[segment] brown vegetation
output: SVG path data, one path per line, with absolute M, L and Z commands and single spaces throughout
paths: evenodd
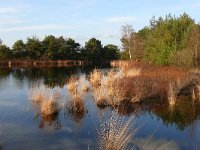
M 36 103 L 42 104 L 40 106 L 40 108 L 42 115 L 46 116 L 47 115 L 51 115 L 57 113 L 60 109 L 60 100 L 61 96 L 59 92 L 54 89 L 51 89 L 46 87 L 42 85 L 41 86 L 37 86 L 34 88 L 32 88 L 29 97 L 29 99 Z
M 65 114 L 66 114 L 72 118 L 76 123 L 80 123 L 81 119 L 85 116 L 86 110 L 84 102 L 81 98 L 81 97 L 77 95 L 73 97 L 72 98 L 71 100 L 67 101 Z

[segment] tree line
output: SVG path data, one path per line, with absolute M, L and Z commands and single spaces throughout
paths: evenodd
M 105 46 L 102 45 L 100 40 L 93 38 L 86 42 L 84 47 L 80 47 L 82 46 L 74 40 L 70 38 L 65 38 L 61 36 L 60 37 L 56 37 L 52 35 L 48 35 L 50 36 L 46 36 L 41 42 L 37 37 L 28 37 L 26 42 L 24 43 L 22 40 L 18 40 L 13 44 L 12 48 L 10 48 L 2 43 L 2 40 L 0 43 L 0 58 L 1 60 L 6 59 L 24 59 L 45 60 L 91 60 L 96 61 L 111 60 L 118 59 L 120 56 L 119 52 L 120 54 L 119 48 L 115 45 L 109 44 Z
M 121 40 L 124 50 L 121 55 L 121 59 L 129 59 L 136 60 L 138 59 L 158 64 L 171 65 L 185 66 L 186 67 L 197 66 L 200 60 L 200 24 L 195 23 L 195 22 L 188 14 L 184 13 L 178 17 L 173 16 L 170 14 L 165 17 L 166 18 L 161 17 L 157 18 L 153 17 L 150 21 L 149 25 L 143 28 L 136 33 L 131 25 L 127 25 L 122 27 L 122 36 Z
M 0 59 L 26 59 L 49 60 L 68 60 L 90 60 L 102 62 L 102 61 L 107 60 L 123 59 L 140 60 L 146 61 L 158 64 L 183 66 L 188 67 L 195 66 L 199 65 L 200 59 L 200 24 L 197 24 L 188 14 L 184 13 L 177 17 L 170 14 L 166 15 L 166 17 L 158 17 L 160 18 L 152 17 L 150 21 L 149 25 L 136 32 L 131 25 L 126 25 L 122 27 L 122 35 L 121 40 L 123 49 L 120 51 L 116 45 L 108 44 L 110 45 L 103 46 L 100 40 L 92 38 L 86 42 L 84 47 L 80 47 L 82 46 L 74 40 L 70 38 L 58 37 L 51 35 L 47 36 L 41 41 L 36 37 L 29 37 L 26 42 L 19 40 L 15 42 L 11 48 L 3 44 L 0 39 Z

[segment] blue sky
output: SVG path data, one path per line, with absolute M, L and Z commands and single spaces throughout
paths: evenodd
M 184 12 L 188 13 L 196 22 L 200 22 L 200 0 L 0 0 L 0 37 L 6 45 L 11 46 L 16 40 L 21 39 L 25 41 L 27 37 L 36 36 L 42 40 L 45 35 L 51 35 L 69 37 L 74 39 L 83 45 L 89 38 L 94 37 L 101 40 L 104 45 L 111 43 L 120 46 L 121 26 L 127 24 L 131 24 L 136 31 L 148 25 L 153 15 L 157 17 L 164 16 L 170 12 L 173 15 L 178 16 Z

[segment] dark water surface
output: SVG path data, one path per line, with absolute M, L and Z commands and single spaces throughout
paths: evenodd
M 87 111 L 81 115 L 72 114 L 63 108 L 57 115 L 43 118 L 37 112 L 37 106 L 28 99 L 28 94 L 31 87 L 36 83 L 40 82 L 51 88 L 57 88 L 61 91 L 63 104 L 69 98 L 65 84 L 68 78 L 72 75 L 88 75 L 93 68 L 52 68 L 6 69 L 0 69 L 0 149 L 39 149 L 70 149 L 74 150 L 97 149 L 97 138 L 98 118 L 105 118 L 111 114 L 112 108 L 98 108 L 90 95 L 86 95 L 84 99 Z M 170 107 L 165 102 L 154 100 L 140 104 L 135 104 L 130 106 L 124 105 L 114 110 L 117 115 L 128 117 L 135 116 L 135 127 L 139 128 L 136 133 L 132 141 L 138 148 L 145 149 L 172 149 L 176 150 L 181 149 L 200 149 L 200 102 L 192 102 L 188 97 L 183 97 L 179 99 L 174 107 Z

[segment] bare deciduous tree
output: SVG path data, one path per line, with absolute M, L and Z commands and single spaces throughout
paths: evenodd
M 122 26 L 122 39 L 121 40 L 123 44 L 123 47 L 128 50 L 129 55 L 130 59 L 132 59 L 131 48 L 131 39 L 132 35 L 134 32 L 133 27 L 130 25 L 124 25 L 126 26 Z

